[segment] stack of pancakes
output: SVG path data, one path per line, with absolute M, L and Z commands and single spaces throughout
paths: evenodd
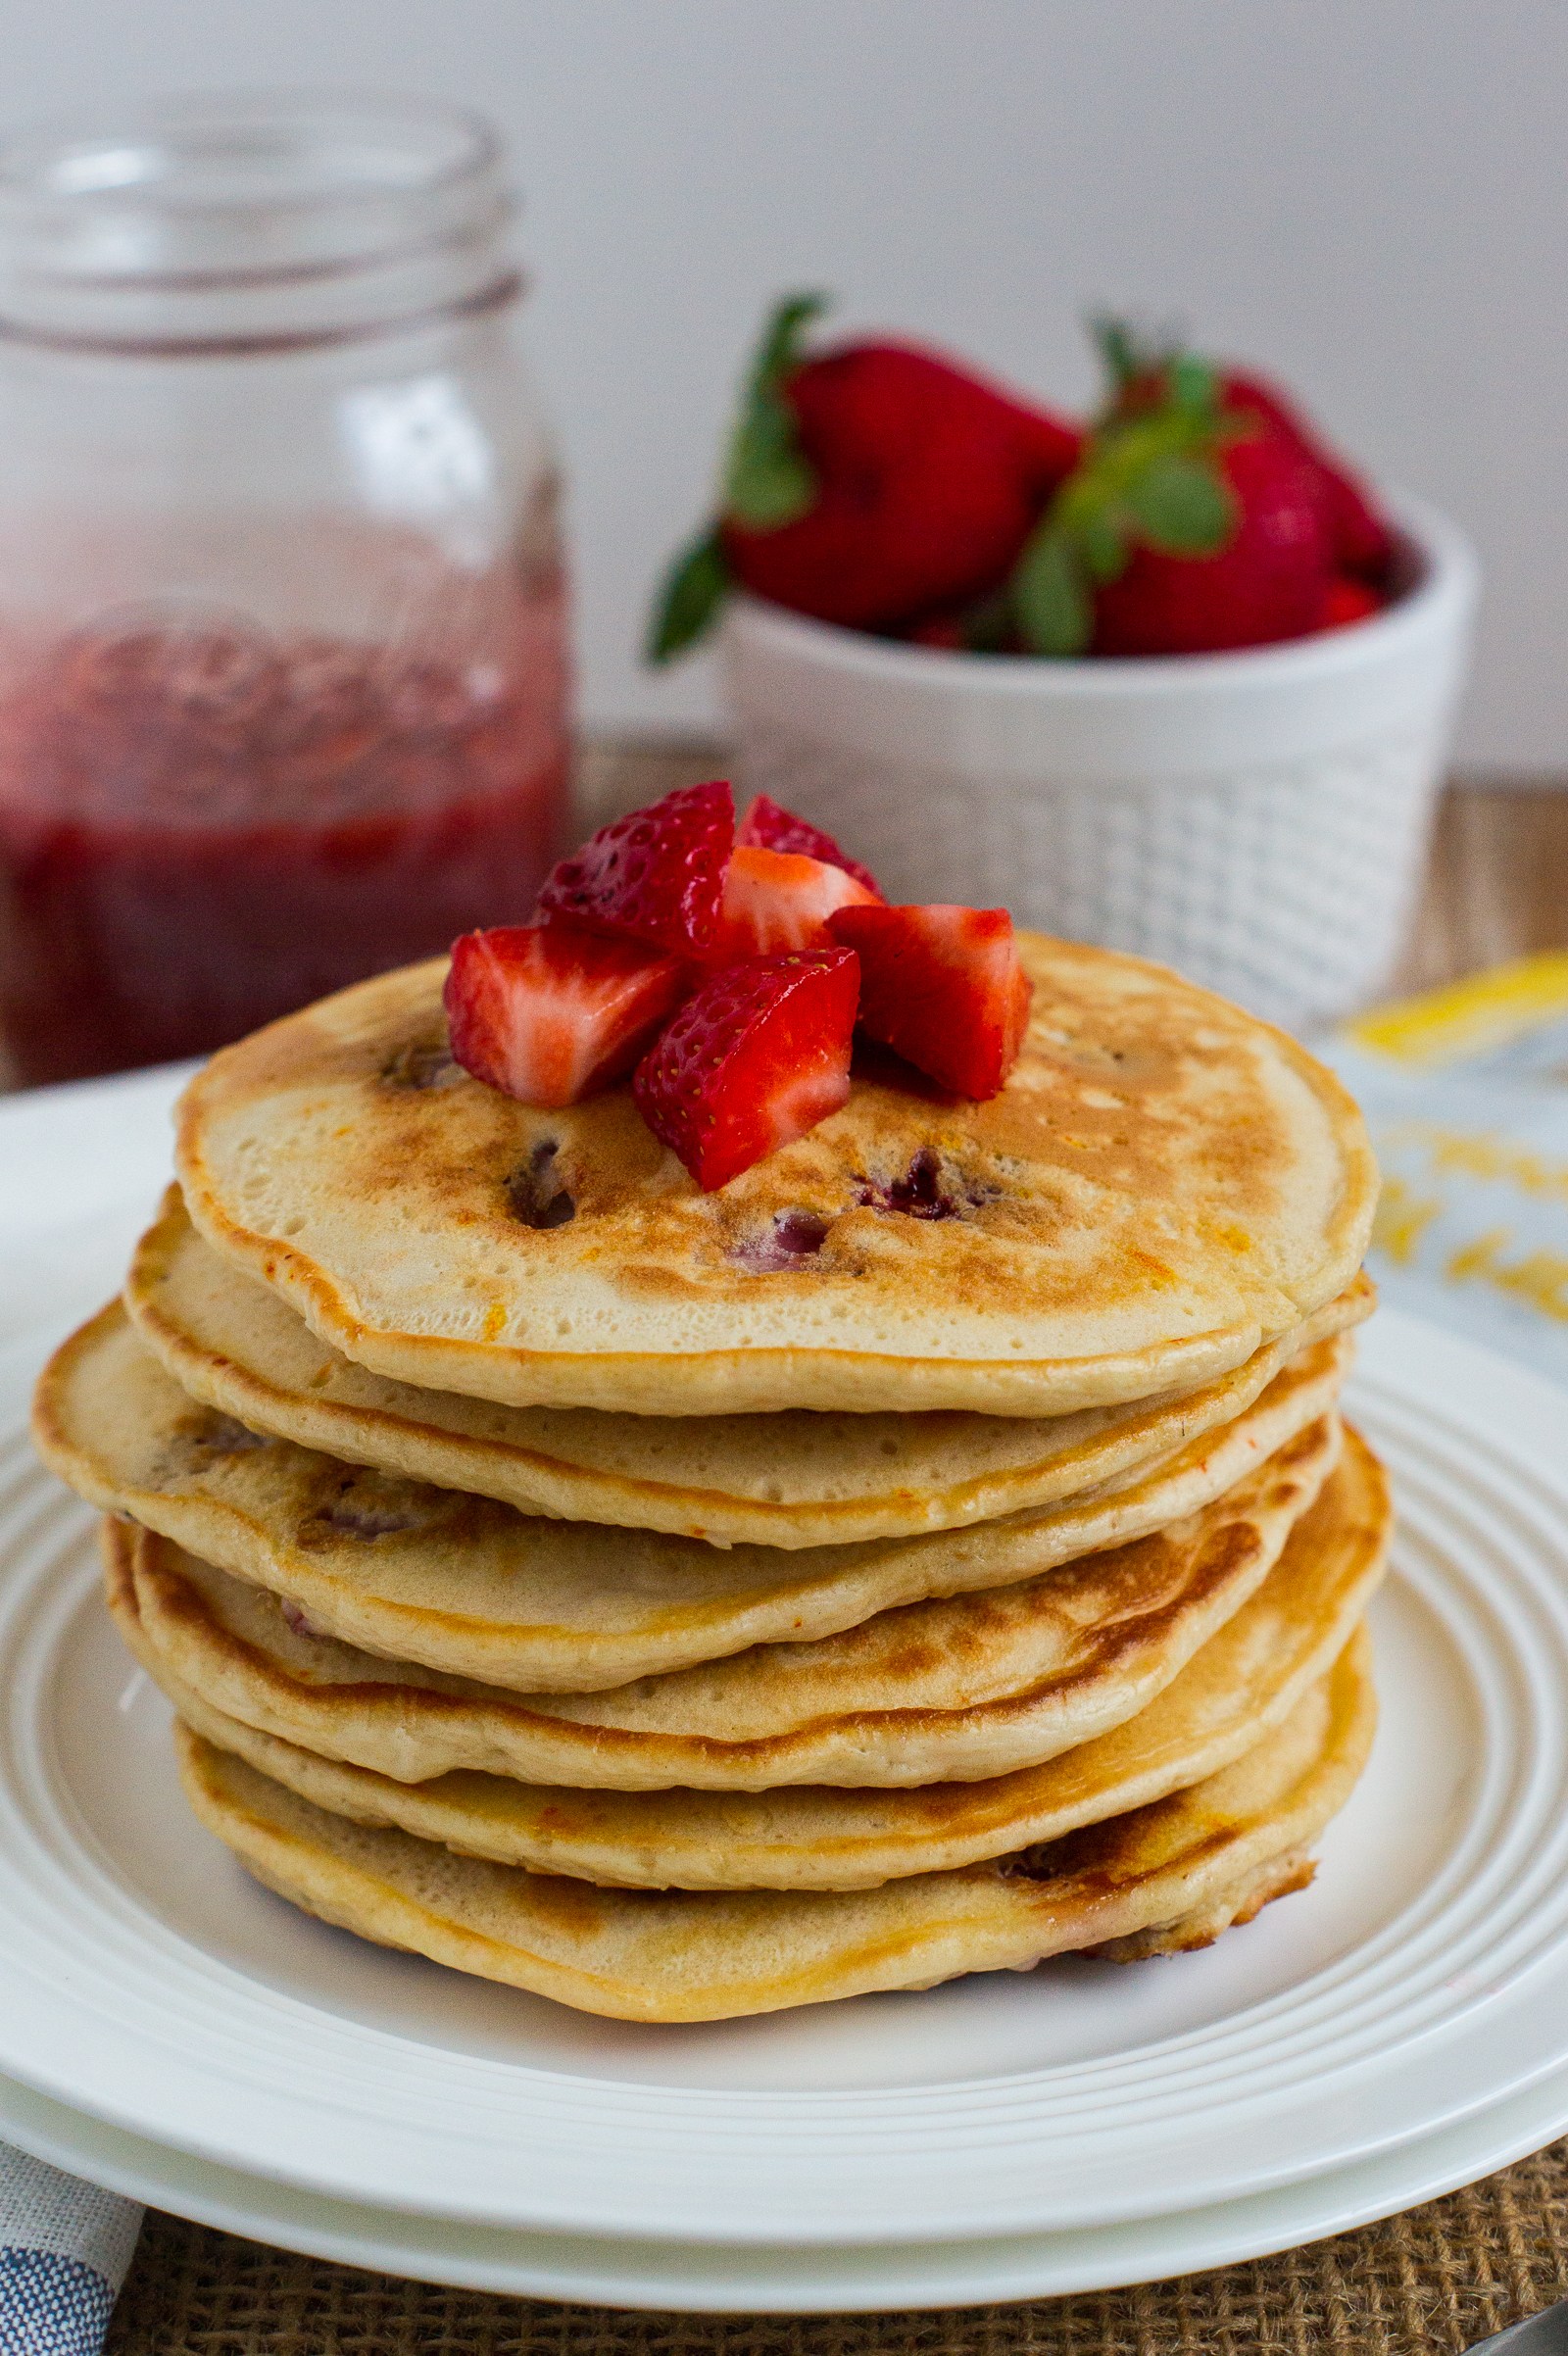
M 1356 1110 L 1310 1056 L 1237 1009 L 1136 960 L 1023 936 L 1036 998 L 1027 1048 L 1002 1096 L 984 1105 L 934 1099 L 888 1072 L 858 1079 L 846 1109 L 711 1196 L 700 1193 L 617 1091 L 563 1112 L 532 1111 L 470 1080 L 446 1054 L 438 963 L 365 983 L 217 1056 L 183 1100 L 174 1189 L 116 1301 L 63 1347 L 41 1381 L 34 1427 L 46 1460 L 104 1511 L 109 1601 L 125 1641 L 172 1701 L 192 1807 L 259 1878 L 330 1923 L 596 2012 L 660 2022 L 739 2015 L 1089 1950 L 1124 1959 L 1198 1945 L 1311 1877 L 1310 1847 L 1363 1765 L 1374 1720 L 1362 1613 L 1381 1571 L 1390 1512 L 1380 1468 L 1335 1408 L 1370 1288 L 1360 1273 L 1376 1179 Z

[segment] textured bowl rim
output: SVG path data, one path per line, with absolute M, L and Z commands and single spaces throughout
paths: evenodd
M 967 697 L 1123 704 L 1141 699 L 1224 697 L 1241 688 L 1261 689 L 1317 683 L 1378 666 L 1421 640 L 1467 617 L 1479 595 L 1480 565 L 1473 545 L 1456 524 L 1424 503 L 1397 494 L 1387 501 L 1400 535 L 1417 557 L 1420 576 L 1404 597 L 1376 616 L 1347 627 L 1275 644 L 1209 654 L 1058 661 L 1033 656 L 982 655 L 907 646 L 801 614 L 742 592 L 734 598 L 725 625 L 735 640 L 879 685 L 949 689 Z

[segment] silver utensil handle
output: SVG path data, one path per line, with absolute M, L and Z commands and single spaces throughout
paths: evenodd
M 1549 2308 L 1477 2343 L 1469 2352 L 1469 2356 L 1568 2356 L 1568 2300 L 1562 2300 Z

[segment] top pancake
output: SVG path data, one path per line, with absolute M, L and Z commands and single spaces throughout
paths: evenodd
M 191 1218 L 212 1245 L 275 1288 L 345 1355 L 392 1379 L 520 1404 L 587 1405 L 661 1416 L 806 1407 L 873 1410 L 951 1407 L 1016 1416 L 1070 1412 L 1213 1380 L 1308 1316 L 1350 1282 L 1366 1245 L 1377 1179 L 1360 1115 L 1336 1081 L 1296 1044 L 1233 1006 L 1144 961 L 1024 934 L 1019 946 L 1036 987 L 1028 1040 L 1004 1091 L 990 1104 L 944 1103 L 872 1078 L 858 1079 L 844 1110 L 706 1197 L 642 1123 L 624 1087 L 565 1111 L 532 1110 L 471 1080 L 446 1058 L 439 960 L 359 985 L 223 1051 L 190 1086 L 181 1106 L 177 1162 Z M 913 1169 L 935 1173 L 944 1217 L 917 1217 L 890 1205 Z M 776 1224 L 793 1212 L 826 1223 L 819 1251 L 790 1254 Z

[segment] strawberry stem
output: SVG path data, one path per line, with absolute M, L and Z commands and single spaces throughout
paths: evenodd
M 814 503 L 816 476 L 800 450 L 793 417 L 782 396 L 783 384 L 799 364 L 802 333 L 827 307 L 827 297 L 816 292 L 787 296 L 776 307 L 764 328 L 727 458 L 723 496 L 724 515 L 750 529 L 772 530 L 798 519 Z
M 1093 621 L 1093 606 L 1082 550 L 1074 546 L 1070 533 L 1048 520 L 1033 533 L 1011 577 L 1011 601 L 1019 633 L 1031 653 L 1064 658 L 1081 653 L 1089 643 Z
M 784 383 L 801 362 L 804 331 L 829 307 L 827 295 L 808 291 L 781 298 L 767 319 L 750 370 L 726 455 L 720 497 L 720 513 L 678 554 L 663 578 L 653 608 L 644 655 L 650 664 L 662 664 L 707 635 L 734 584 L 721 541 L 721 521 L 727 518 L 751 530 L 774 531 L 809 511 L 816 497 L 816 476 L 800 449 L 793 417 L 783 394 Z

